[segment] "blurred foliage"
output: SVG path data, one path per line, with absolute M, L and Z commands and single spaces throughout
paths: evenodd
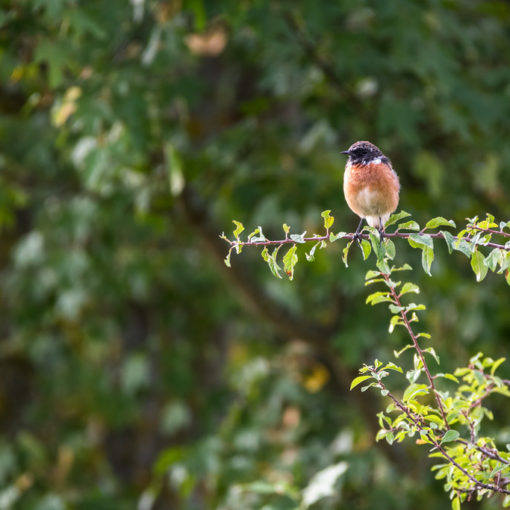
M 499 218 L 510 218 L 506 189 L 510 189 L 510 55 L 507 50 L 510 8 L 506 1 L 413 0 L 341 2 L 286 1 L 121 0 L 12 0 L 0 6 L 0 308 L 0 507 L 41 510 L 151 508 L 285 509 L 308 505 L 318 509 L 450 508 L 440 485 L 429 472 L 430 462 L 410 444 L 391 453 L 373 440 L 379 403 L 348 389 L 351 375 L 365 360 L 386 359 L 407 341 L 401 333 L 388 338 L 385 311 L 366 308 L 362 256 L 352 257 L 348 271 L 342 266 L 340 247 L 318 252 L 314 263 L 302 266 L 292 282 L 275 280 L 255 253 L 234 261 L 227 275 L 222 260 L 227 251 L 217 236 L 239 217 L 250 231 L 262 224 L 267 235 L 279 232 L 284 221 L 299 232 L 319 230 L 322 210 L 331 209 L 341 230 L 352 231 L 358 222 L 345 206 L 341 192 L 342 150 L 358 139 L 374 140 L 392 160 L 403 184 L 401 206 L 420 221 L 438 215 L 457 220 L 489 211 Z M 496 359 L 506 354 L 510 329 L 508 289 L 503 279 L 489 274 L 482 284 L 474 283 L 468 259 L 436 251 L 432 279 L 419 270 L 415 274 L 427 305 L 427 328 L 446 372 L 463 363 L 479 350 Z M 493 431 L 498 442 L 510 442 L 509 407 L 495 397 Z M 398 256 L 419 268 L 421 254 L 403 246 Z M 501 502 L 493 497 L 478 508 L 497 508 Z

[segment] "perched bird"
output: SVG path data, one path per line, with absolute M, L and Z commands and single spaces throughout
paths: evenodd
M 399 179 L 396 173 L 393 169 L 390 161 L 377 146 L 367 141 L 359 141 L 350 146 L 348 150 L 341 152 L 349 156 L 345 169 L 343 187 L 346 201 L 351 210 L 358 215 L 361 219 L 355 235 L 358 236 L 365 218 L 369 226 L 376 227 L 382 233 L 385 223 L 398 206 L 400 186 Z

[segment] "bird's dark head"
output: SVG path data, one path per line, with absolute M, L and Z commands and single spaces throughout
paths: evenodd
M 379 159 L 385 158 L 382 152 L 378 147 L 371 143 L 367 141 L 358 141 L 351 145 L 348 150 L 340 152 L 343 154 L 347 154 L 351 162 L 356 164 L 366 164 L 374 160 Z

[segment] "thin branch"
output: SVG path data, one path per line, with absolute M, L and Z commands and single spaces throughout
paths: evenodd
M 420 421 L 414 417 L 410 409 L 397 399 L 386 387 L 380 380 L 378 384 L 381 389 L 388 391 L 387 396 L 389 396 L 398 408 L 408 416 L 420 432 L 424 434 L 434 446 L 443 456 L 446 459 L 471 480 L 477 487 L 504 494 L 510 494 L 510 490 L 505 489 L 500 487 L 482 482 L 478 480 L 454 460 L 444 449 L 441 445 L 430 433 L 422 427 Z M 371 374 L 376 375 L 375 370 Z
M 510 238 L 510 233 L 500 230 L 496 230 L 488 228 L 484 228 L 471 224 L 467 224 L 467 228 L 480 231 L 482 232 L 489 233 L 497 235 L 499 235 Z
M 286 341 L 297 337 L 310 346 L 317 359 L 326 367 L 331 376 L 331 383 L 338 398 L 344 398 L 345 390 L 356 376 L 357 372 L 344 365 L 331 343 L 332 337 L 339 332 L 339 322 L 325 325 L 306 319 L 302 314 L 295 314 L 265 292 L 261 287 L 250 275 L 250 271 L 242 266 L 239 260 L 228 269 L 224 263 L 224 244 L 217 236 L 217 225 L 212 224 L 212 216 L 208 206 L 191 186 L 187 185 L 179 196 L 179 205 L 188 224 L 205 244 L 209 254 L 225 278 L 236 291 L 245 306 L 253 313 L 272 325 L 273 329 Z M 375 400 L 367 393 L 349 392 L 348 396 L 357 407 L 374 434 L 377 432 L 377 424 L 373 418 L 377 407 Z M 396 450 L 388 445 L 379 443 L 380 448 L 396 467 L 405 472 L 409 467 L 409 463 L 402 450 Z M 343 310 L 339 307 L 338 314 L 342 314 Z
M 510 461 L 507 460 L 498 455 L 497 450 L 490 449 L 484 446 L 477 445 L 472 441 L 471 443 L 461 438 L 458 438 L 457 441 L 462 443 L 466 445 L 470 445 L 474 447 L 474 448 L 488 457 L 492 459 L 500 462 L 507 465 L 510 465 Z
M 486 390 L 483 395 L 482 395 L 476 400 L 470 404 L 468 411 L 469 411 L 478 406 L 481 405 L 483 400 L 491 394 L 492 390 L 495 386 L 495 384 L 489 384 L 486 389 Z
M 402 305 L 399 296 L 396 291 L 390 280 L 390 276 L 382 272 L 382 275 L 388 285 L 390 292 L 395 303 L 400 309 L 400 314 L 407 330 L 413 342 L 415 348 L 422 362 L 423 367 L 437 403 L 447 430 L 449 427 L 443 405 L 435 386 L 433 377 L 431 375 L 422 350 L 419 344 L 417 335 L 413 331 L 407 316 L 407 311 Z
M 234 241 L 224 238 L 222 238 L 234 247 L 239 246 L 266 246 L 273 245 L 296 244 L 302 244 L 310 242 L 316 242 L 325 241 L 329 239 L 329 233 L 323 236 L 319 236 L 303 237 L 302 242 L 298 242 L 291 238 L 286 238 L 282 240 L 275 240 L 253 241 Z
M 315 235 L 308 237 L 303 237 L 300 241 L 290 238 L 275 240 L 251 241 L 245 241 L 231 240 L 224 237 L 222 238 L 233 247 L 240 246 L 267 246 L 271 245 L 298 244 L 303 244 L 313 242 L 327 241 L 330 237 L 330 233 L 320 236 Z M 389 233 L 383 232 L 382 235 L 383 238 L 398 238 L 407 239 L 415 233 L 399 232 L 398 231 Z M 475 243 L 480 246 L 487 246 L 501 249 L 506 251 L 510 251 L 510 244 L 501 244 L 490 242 L 479 243 Z M 443 239 L 446 237 L 440 232 L 434 233 L 425 233 L 419 235 L 424 235 L 434 239 Z M 464 237 L 452 236 L 453 241 L 465 241 L 469 243 L 473 241 L 473 237 L 469 236 Z M 355 240 L 355 233 L 348 233 L 341 236 L 342 239 Z M 359 239 L 369 239 L 369 234 L 358 234 Z

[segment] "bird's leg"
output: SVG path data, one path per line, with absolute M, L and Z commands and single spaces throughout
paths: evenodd
M 381 217 L 379 217 L 379 225 L 378 229 L 379 235 L 379 243 L 382 244 L 383 240 L 384 227 L 383 226 Z
M 362 226 L 364 220 L 362 217 L 361 219 L 355 233 L 353 237 L 353 240 L 357 241 L 359 244 L 361 240 L 361 236 L 360 234 Z

